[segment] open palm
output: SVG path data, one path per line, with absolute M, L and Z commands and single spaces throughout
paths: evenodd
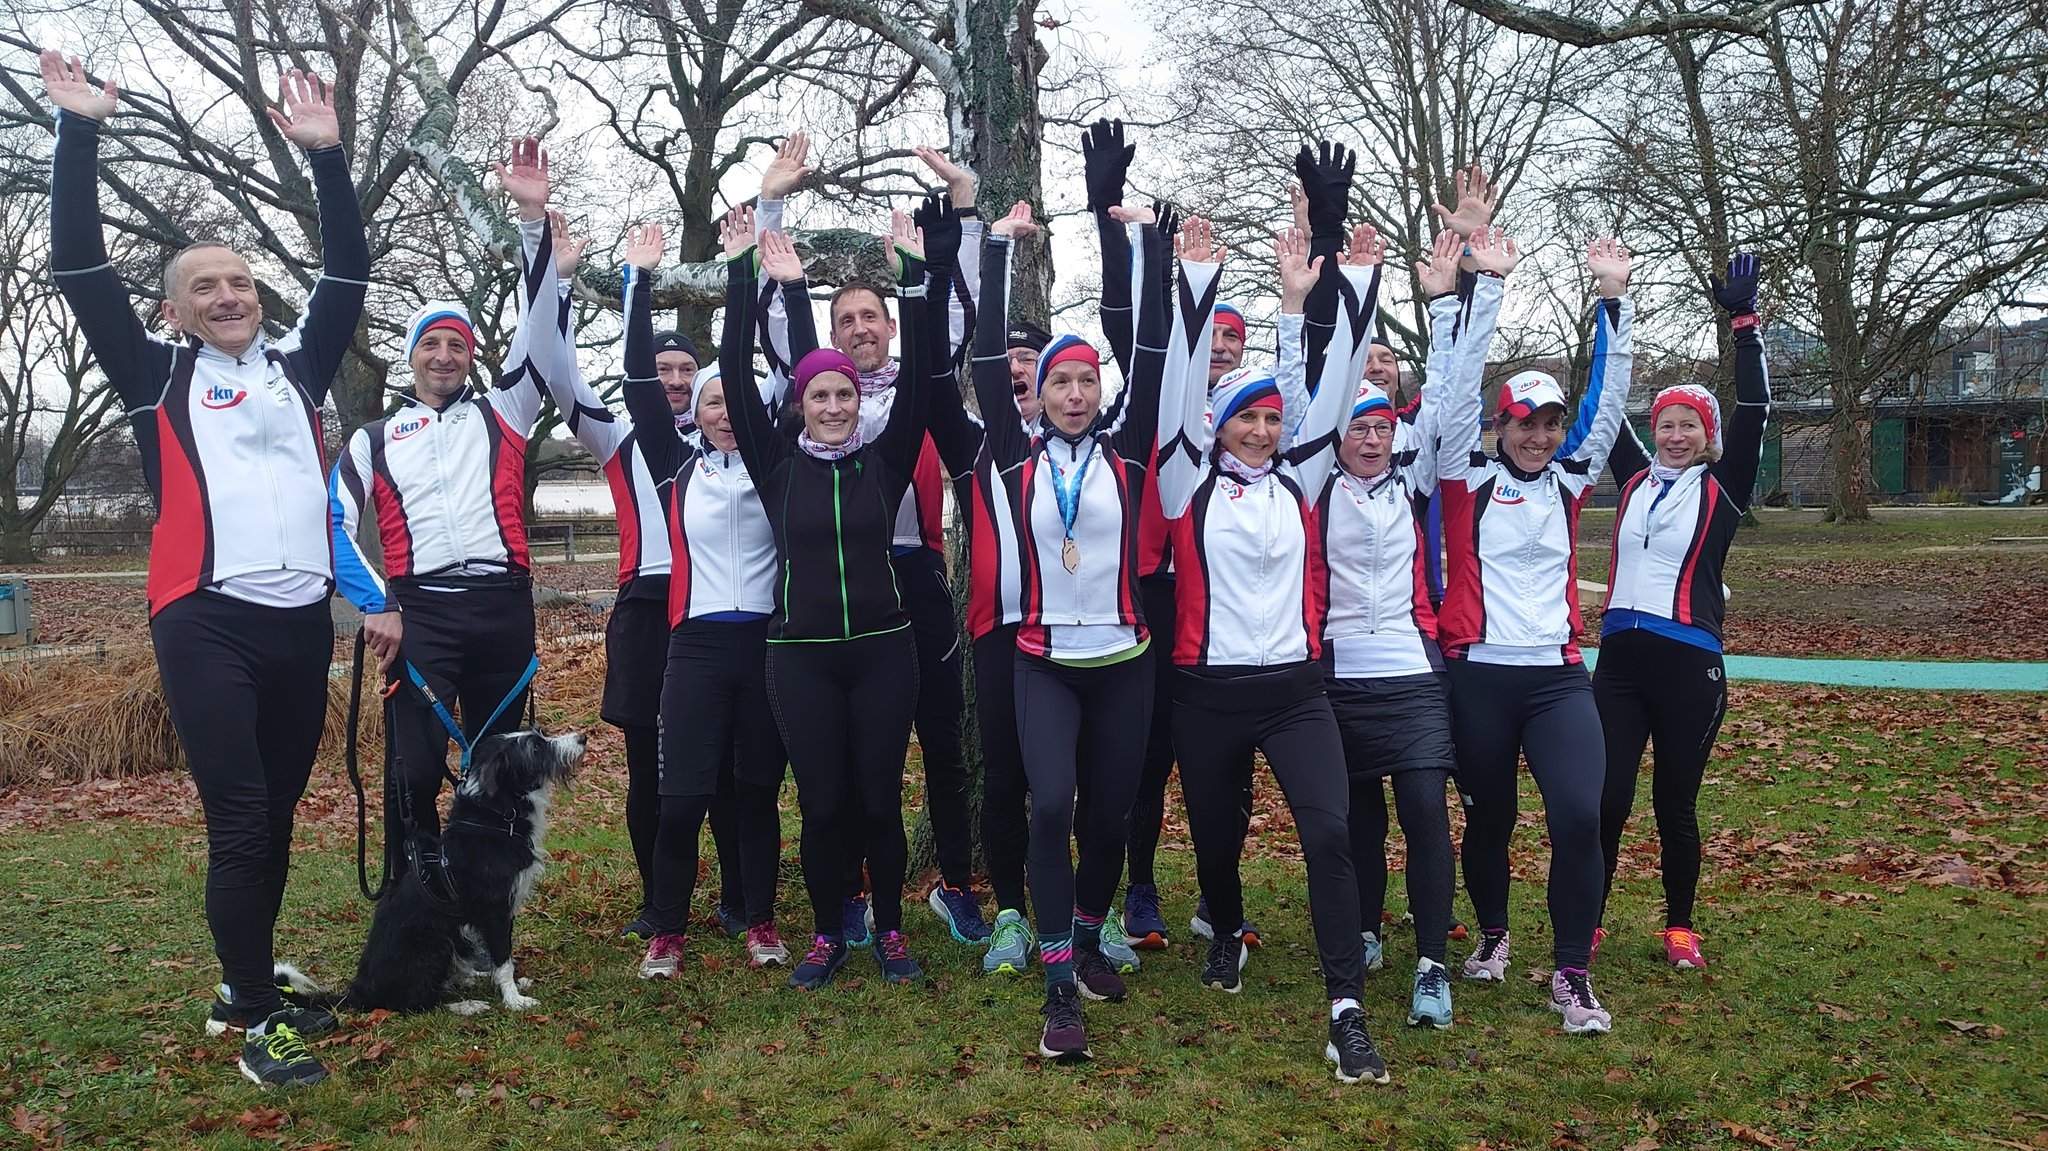
M 40 53 L 39 61 L 46 92 L 52 104 L 63 111 L 102 122 L 114 114 L 118 100 L 118 87 L 110 81 L 96 91 L 86 77 L 85 71 L 77 56 L 67 60 L 60 52 L 45 50 Z

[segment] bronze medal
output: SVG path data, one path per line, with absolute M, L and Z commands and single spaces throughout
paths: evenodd
M 1070 574 L 1077 572 L 1080 559 L 1078 547 L 1072 537 L 1064 539 L 1061 556 L 1063 565 Z

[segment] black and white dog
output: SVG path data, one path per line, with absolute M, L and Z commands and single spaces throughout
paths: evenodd
M 378 903 L 355 977 L 338 1004 L 351 1008 L 424 1013 L 444 1004 L 461 1015 L 489 1010 L 489 1000 L 457 999 L 461 985 L 488 976 L 507 1010 L 526 1010 L 538 1003 L 522 993 L 512 957 L 512 926 L 545 867 L 543 844 L 553 786 L 568 779 L 583 756 L 586 742 L 581 733 L 550 737 L 535 730 L 486 737 L 477 744 L 468 774 L 453 793 L 442 838 L 421 837 L 414 863 Z

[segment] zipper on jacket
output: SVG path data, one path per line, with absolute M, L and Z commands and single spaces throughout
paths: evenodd
M 277 570 L 287 570 L 290 552 L 288 536 L 284 526 L 286 518 L 275 471 L 270 461 L 272 442 L 271 417 L 267 400 L 274 398 L 266 385 L 264 401 L 257 404 L 259 410 L 260 438 L 265 450 L 260 453 L 273 502 L 279 550 Z M 266 366 L 269 360 L 263 359 L 258 362 Z M 237 361 L 237 368 L 243 366 Z M 268 384 L 267 376 L 263 383 Z
M 850 604 L 848 595 L 844 546 L 840 467 L 836 462 L 832 465 L 835 537 L 836 549 L 839 568 L 839 587 L 842 603 L 842 638 L 851 638 L 850 623 Z

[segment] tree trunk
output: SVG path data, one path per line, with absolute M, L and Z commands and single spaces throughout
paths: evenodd
M 1835 386 L 1835 409 L 1830 421 L 1830 445 L 1833 464 L 1833 480 L 1824 522 L 1835 523 L 1865 522 L 1872 519 L 1865 480 L 1870 456 L 1871 422 L 1855 390 L 1855 380 L 1842 381 L 1841 375 L 1850 374 L 1845 371 L 1837 375 Z
M 0 515 L 0 563 L 11 566 L 39 563 L 33 547 L 33 532 L 41 517 L 32 517 L 17 515 Z
M 968 158 L 980 180 L 977 201 L 985 220 L 995 218 L 1020 199 L 1031 204 L 1036 218 L 1046 220 L 1041 164 L 1043 124 L 1038 102 L 1038 78 L 1048 56 L 1036 39 L 1036 0 L 969 0 L 964 6 L 963 51 L 960 70 L 964 81 Z M 1012 288 L 1012 310 L 1043 325 L 1049 318 L 1053 276 L 1049 231 L 1019 250 Z M 1008 317 L 990 317 L 988 321 L 1005 325 Z

